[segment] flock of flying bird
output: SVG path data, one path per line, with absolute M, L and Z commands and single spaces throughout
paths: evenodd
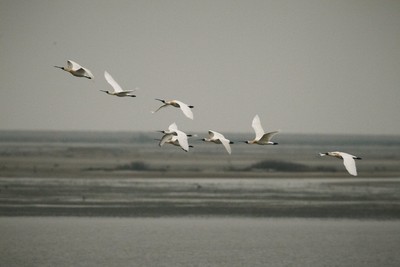
M 178 129 L 176 123 L 172 123 L 168 128 L 168 130 L 160 131 L 164 134 L 159 141 L 159 146 L 163 146 L 166 143 L 181 147 L 185 152 L 189 151 L 190 146 L 187 138 L 191 136 Z M 258 115 L 255 115 L 252 122 L 252 126 L 255 132 L 255 136 L 254 140 L 242 141 L 248 144 L 269 145 L 278 145 L 270 139 L 279 132 L 276 131 L 265 133 L 261 125 L 260 119 Z M 343 152 L 335 151 L 333 152 L 319 153 L 320 156 L 330 156 L 342 159 L 346 169 L 352 176 L 357 176 L 357 172 L 356 168 L 355 159 L 359 160 L 362 158 Z M 55 66 L 77 77 L 82 77 L 90 79 L 94 79 L 94 76 L 90 70 L 69 59 L 66 67 Z M 123 90 L 120 86 L 106 70 L 104 74 L 106 80 L 111 86 L 114 89 L 111 91 L 99 90 L 110 95 L 121 97 L 137 97 L 133 94 L 135 90 Z M 165 107 L 171 106 L 173 107 L 180 108 L 185 116 L 193 120 L 193 114 L 192 110 L 193 106 L 189 105 L 177 100 L 172 100 L 168 101 L 161 99 L 155 99 L 163 103 L 158 109 L 151 112 L 154 113 Z M 221 133 L 210 130 L 208 131 L 209 137 L 201 139 L 206 142 L 211 142 L 223 145 L 228 153 L 231 154 L 231 148 L 230 146 L 233 142 L 226 138 Z

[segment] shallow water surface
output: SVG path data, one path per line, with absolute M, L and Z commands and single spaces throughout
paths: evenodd
M 0 250 L 1 266 L 276 266 L 400 266 L 400 224 L 398 220 L 385 221 L 371 220 L 299 219 L 199 217 L 150 218 L 50 217 L 0 217 Z

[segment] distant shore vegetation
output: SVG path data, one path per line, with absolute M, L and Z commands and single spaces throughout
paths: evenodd
M 243 168 L 237 168 L 231 167 L 224 170 L 230 172 L 228 171 L 236 172 L 234 171 L 249 172 L 265 171 L 270 172 L 318 172 L 322 171 L 329 172 L 334 172 L 338 171 L 333 167 L 321 166 L 310 166 L 303 164 L 285 161 L 277 160 L 263 160 L 256 163 Z M 116 165 L 115 167 L 103 168 L 90 168 L 84 169 L 87 171 L 153 171 L 178 171 L 178 169 L 171 166 L 157 167 L 153 166 L 142 161 L 134 161 L 129 163 Z M 196 169 L 189 169 L 192 171 L 196 171 Z

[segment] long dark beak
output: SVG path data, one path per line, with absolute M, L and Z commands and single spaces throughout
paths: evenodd
M 165 100 L 159 99 L 156 98 L 155 100 L 162 101 L 160 102 L 165 103 Z
M 64 69 L 64 67 L 56 66 L 54 66 L 54 67 L 62 69 Z

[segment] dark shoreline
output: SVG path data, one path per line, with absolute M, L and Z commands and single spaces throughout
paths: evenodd
M 258 218 L 298 218 L 343 219 L 361 219 L 384 220 L 400 220 L 400 205 L 392 205 L 384 207 L 377 205 L 359 205 L 355 206 L 343 205 L 330 205 L 330 207 L 309 207 L 305 206 L 299 207 L 289 207 L 285 208 L 279 207 L 265 207 L 261 208 L 253 207 L 157 207 L 134 207 L 114 208 L 104 207 L 92 208 L 88 207 L 72 208 L 57 208 L 24 207 L 18 208 L 4 207 L 0 208 L 0 217 L 29 217 L 33 216 L 48 217 L 116 217 L 137 218 L 180 217 L 235 217 Z
M 214 179 L 178 178 L 173 179 L 163 178 L 58 178 L 0 178 L 0 216 L 66 216 L 89 217 L 182 217 L 189 216 L 212 217 L 221 216 L 225 217 L 274 218 L 340 218 L 363 219 L 380 219 L 385 220 L 400 219 L 400 178 L 369 178 L 365 179 L 321 178 L 298 179 L 274 178 L 265 179 L 231 178 Z

